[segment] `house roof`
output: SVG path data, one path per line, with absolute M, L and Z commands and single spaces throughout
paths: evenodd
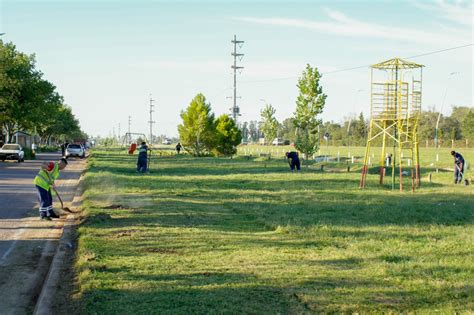
M 14 135 L 22 135 L 31 136 L 31 134 L 21 131 L 18 131 L 13 134 Z

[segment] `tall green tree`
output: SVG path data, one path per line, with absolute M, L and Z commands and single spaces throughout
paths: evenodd
M 299 90 L 299 94 L 296 101 L 296 110 L 294 114 L 294 121 L 297 131 L 295 147 L 305 155 L 307 156 L 312 154 L 317 151 L 319 144 L 318 126 L 321 124 L 321 120 L 317 116 L 322 113 L 327 96 L 323 92 L 320 82 L 321 75 L 316 67 L 314 69 L 308 64 L 303 72 L 298 81 L 297 86 Z
M 249 137 L 249 135 L 248 122 L 243 122 L 240 129 L 241 130 L 242 140 L 244 141 L 248 141 Z
M 457 120 L 451 117 L 443 117 L 440 121 L 439 127 L 442 132 L 443 137 L 439 137 L 442 138 L 446 141 L 447 140 L 456 140 L 461 139 L 461 131 L 460 122 Z
M 271 144 L 273 141 L 277 136 L 278 128 L 279 124 L 275 116 L 276 111 L 274 107 L 270 104 L 266 104 L 264 108 L 261 112 L 261 128 L 260 128 L 264 135 L 265 141 L 266 143 Z
M 41 81 L 41 73 L 35 69 L 35 60 L 34 55 L 27 55 L 16 50 L 16 46 L 10 43 L 4 44 L 0 41 L 0 75 L 2 84 L 0 86 L 0 122 L 7 135 L 7 139 L 11 139 L 11 136 L 17 131 L 31 128 L 34 121 L 34 115 L 37 111 L 36 105 L 38 105 L 35 98 L 39 82 Z
M 465 139 L 474 140 L 474 110 L 470 110 L 466 115 L 462 121 L 461 125 L 462 131 L 462 133 Z
M 214 146 L 215 140 L 215 136 L 214 115 L 211 111 L 211 105 L 207 103 L 204 95 L 200 93 L 193 98 L 186 110 L 181 113 L 182 123 L 178 126 L 178 130 L 180 138 L 180 141 L 185 150 L 195 156 L 202 156 L 210 153 Z
M 425 140 L 431 140 L 435 138 L 436 127 L 436 123 L 438 118 L 439 113 L 434 111 L 435 110 L 430 110 L 428 111 L 422 111 L 420 115 L 418 130 L 418 134 L 420 139 Z M 439 134 L 437 136 L 441 138 Z
M 358 119 L 355 123 L 354 126 L 353 135 L 354 143 L 359 144 L 359 145 L 363 144 L 367 136 L 367 131 L 368 129 L 367 122 L 364 117 L 363 113 L 361 112 Z
M 215 150 L 218 155 L 230 156 L 234 155 L 237 151 L 237 145 L 241 144 L 242 138 L 241 131 L 237 127 L 232 119 L 228 115 L 224 114 L 217 118 L 215 122 Z
M 83 135 L 78 122 L 74 117 L 70 108 L 65 108 L 63 98 L 57 93 L 56 88 L 52 83 L 44 79 L 42 72 L 37 69 L 34 55 L 28 55 L 18 51 L 13 43 L 4 43 L 0 40 L 0 132 L 5 132 L 7 141 L 11 141 L 14 133 L 18 131 L 37 132 L 44 140 L 53 138 L 57 140 L 73 135 Z
M 296 138 L 296 130 L 293 118 L 288 118 L 284 120 L 283 120 L 279 127 L 279 135 L 283 140 L 287 140 L 293 143 L 295 142 Z
M 456 120 L 460 123 L 461 123 L 467 114 L 473 110 L 472 108 L 465 106 L 453 106 L 451 115 L 449 116 L 452 118 Z
M 53 137 L 60 141 L 65 141 L 69 139 L 79 139 L 84 138 L 83 134 L 80 127 L 79 122 L 75 117 L 70 107 L 60 104 L 58 108 L 54 111 L 50 113 L 49 118 L 56 122 L 53 124 L 48 122 L 45 128 L 37 130 L 38 133 L 41 138 L 42 142 L 46 142 Z
M 252 142 L 257 142 L 259 137 L 259 133 L 257 121 L 250 121 L 249 124 L 249 137 Z

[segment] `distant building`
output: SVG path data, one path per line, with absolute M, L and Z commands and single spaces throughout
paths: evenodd
M 20 144 L 23 148 L 31 148 L 32 140 L 33 142 L 33 137 L 29 134 L 25 132 L 19 131 L 17 132 L 15 132 L 12 137 L 12 143 Z

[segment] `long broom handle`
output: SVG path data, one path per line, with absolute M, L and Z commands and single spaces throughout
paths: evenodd
M 57 196 L 61 204 L 61 209 L 65 208 L 64 207 L 63 201 L 62 200 L 59 194 L 55 188 L 53 186 L 52 190 L 53 189 Z

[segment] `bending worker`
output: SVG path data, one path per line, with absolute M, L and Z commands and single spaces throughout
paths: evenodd
M 297 152 L 292 151 L 290 152 L 286 152 L 285 154 L 287 159 L 290 166 L 291 171 L 294 171 L 296 167 L 297 171 L 300 171 L 300 161 Z
M 33 183 L 35 184 L 40 202 L 39 211 L 40 218 L 43 220 L 50 220 L 53 218 L 59 218 L 59 216 L 53 211 L 52 191 L 55 187 L 54 182 L 59 176 L 61 171 L 66 167 L 68 163 L 66 159 L 62 158 L 59 162 L 46 162 L 42 164 L 41 169 L 37 175 L 34 179 Z
M 455 167 L 454 168 L 454 180 L 455 184 L 461 183 L 462 181 L 464 171 L 464 167 L 465 161 L 463 157 L 460 153 L 453 151 L 451 151 L 451 154 L 454 158 Z
M 147 170 L 148 151 L 148 147 L 146 144 L 146 142 L 142 142 L 140 147 L 138 151 L 137 171 L 137 172 L 141 173 L 145 173 Z

